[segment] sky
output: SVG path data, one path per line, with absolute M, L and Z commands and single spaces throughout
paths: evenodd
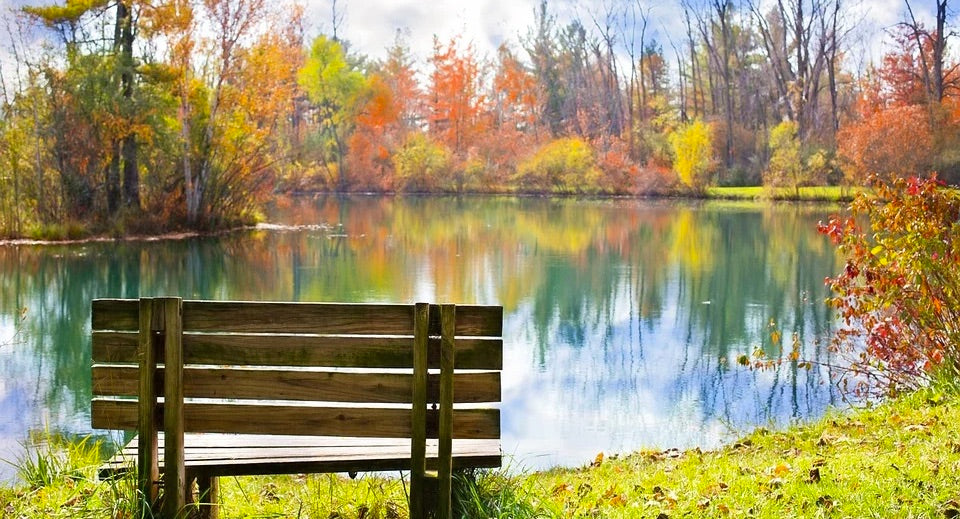
M 336 0 L 340 21 L 338 35 L 349 42 L 352 50 L 374 59 L 383 58 L 399 32 L 423 69 L 431 52 L 435 34 L 444 44 L 457 35 L 461 35 L 465 44 L 470 42 L 481 57 L 495 58 L 497 47 L 504 42 L 520 51 L 522 41 L 534 23 L 534 11 L 541 0 Z M 578 17 L 591 30 L 594 17 L 600 18 L 608 5 L 621 6 L 636 2 L 650 10 L 650 20 L 646 39 L 658 41 L 671 64 L 675 63 L 670 42 L 682 47 L 685 37 L 685 27 L 680 0 L 548 0 L 548 11 L 556 17 L 559 25 Z M 904 0 L 843 0 L 851 10 L 851 18 L 859 21 L 856 32 L 849 37 L 855 47 L 845 66 L 848 70 L 863 71 L 871 61 L 878 63 L 886 47 L 885 31 L 905 18 Z M 306 6 L 307 38 L 323 33 L 332 33 L 332 7 L 335 0 L 299 0 Z M 919 19 L 932 26 L 934 0 L 911 0 Z M 0 0 L 0 12 L 18 8 L 23 5 L 41 5 L 62 3 L 66 0 Z M 960 7 L 952 6 L 951 21 L 954 27 L 960 26 Z M 7 54 L 6 43 L 0 40 L 0 60 Z M 955 37 L 951 46 L 956 54 L 960 46 L 960 37 Z M 687 0 L 696 4 L 706 0 Z M 769 4 L 775 0 L 757 0 Z M 621 59 L 627 59 L 621 47 Z M 734 0 L 744 3 L 748 0 Z

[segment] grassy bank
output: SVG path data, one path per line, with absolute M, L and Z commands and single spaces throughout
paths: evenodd
M 815 423 L 776 432 L 761 429 L 724 448 L 710 452 L 690 451 L 641 452 L 619 457 L 598 458 L 589 466 L 509 476 L 499 473 L 485 473 L 459 481 L 458 491 L 465 506 L 460 515 L 473 517 L 953 517 L 960 513 L 960 444 L 956 424 L 960 424 L 960 399 L 925 391 L 854 413 L 833 413 Z M 389 518 L 406 516 L 403 481 L 366 476 L 354 481 L 339 475 L 222 478 L 222 517 Z M 133 504 L 130 481 L 96 482 L 94 475 L 100 451 L 93 443 L 55 443 L 43 462 L 20 466 L 28 483 L 15 488 L 0 488 L 0 508 L 3 516 L 31 519 L 69 517 L 130 517 Z
M 173 239 L 205 235 L 212 235 L 252 226 L 263 221 L 265 216 L 258 213 L 242 219 L 227 221 L 194 229 L 183 223 L 159 221 L 155 218 L 139 215 L 121 217 L 112 222 L 87 222 L 76 220 L 61 223 L 35 224 L 18 233 L 0 234 L 0 245 L 15 244 L 79 243 L 93 241 L 108 241 L 124 239 Z M 785 201 L 844 202 L 852 200 L 859 188 L 835 186 L 801 188 L 797 191 L 789 188 L 769 188 L 756 186 L 752 187 L 710 187 L 701 195 L 693 195 L 685 191 L 650 194 L 650 198 L 666 197 L 671 198 L 700 198 L 745 201 Z M 542 194 L 518 192 L 509 192 L 501 196 L 543 196 L 565 198 L 575 198 L 581 195 L 546 193 Z M 455 196 L 450 193 L 437 192 L 427 196 Z M 485 193 L 467 193 L 466 195 L 485 196 Z M 390 192 L 379 196 L 397 196 Z M 301 194 L 334 194 L 306 192 Z M 597 195 L 600 199 L 608 195 Z
M 741 200 L 807 201 L 826 202 L 846 202 L 852 200 L 860 188 L 841 186 L 828 186 L 802 187 L 798 189 L 788 188 L 771 188 L 759 186 L 751 187 L 711 187 L 706 190 L 707 198 Z

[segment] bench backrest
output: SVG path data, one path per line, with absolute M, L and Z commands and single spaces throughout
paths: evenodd
M 137 395 L 164 396 L 171 381 L 182 380 L 182 427 L 185 432 L 212 432 L 408 438 L 412 435 L 414 383 L 419 375 L 414 367 L 417 331 L 417 305 L 187 301 L 160 298 L 135 300 L 99 299 L 92 304 L 93 378 L 92 426 L 107 429 L 138 429 L 143 424 Z M 502 362 L 502 306 L 457 305 L 455 309 L 453 404 L 499 403 Z M 453 410 L 453 438 L 491 439 L 500 437 L 499 408 L 472 405 Z M 439 306 L 419 304 L 429 312 L 426 321 L 426 364 L 430 369 L 423 397 L 428 405 L 440 401 L 441 322 Z M 440 417 L 435 409 L 426 409 L 426 435 L 437 438 Z M 161 401 L 154 405 L 153 419 L 162 425 L 166 408 Z M 179 356 L 182 372 L 171 378 L 163 364 L 176 365 Z

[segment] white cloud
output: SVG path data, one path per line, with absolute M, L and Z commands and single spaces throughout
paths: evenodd
M 457 35 L 462 35 L 464 43 L 472 43 L 481 55 L 493 56 L 498 46 L 505 41 L 516 43 L 521 32 L 533 23 L 534 0 L 491 0 L 466 2 L 448 1 L 427 2 L 420 0 L 376 0 L 354 1 L 345 4 L 340 0 L 338 8 L 345 9 L 345 16 L 339 30 L 341 36 L 350 42 L 352 48 L 373 58 L 383 58 L 386 49 L 393 44 L 398 30 L 402 31 L 413 53 L 422 61 L 431 54 L 435 34 L 442 43 Z M 332 29 L 331 0 L 309 3 L 308 16 L 314 33 L 330 33 Z

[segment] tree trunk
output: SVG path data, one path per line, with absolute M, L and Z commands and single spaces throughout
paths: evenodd
M 134 37 L 132 15 L 131 9 L 122 1 L 117 3 L 117 23 L 119 27 L 120 43 L 121 87 L 125 105 L 132 108 L 134 84 L 134 72 L 133 49 Z M 123 164 L 123 203 L 125 207 L 140 208 L 139 183 L 139 175 L 137 159 L 137 139 L 135 133 L 129 132 L 122 140 L 120 154 Z
M 113 216 L 119 208 L 120 202 L 120 159 L 119 155 L 120 149 L 120 140 L 114 140 L 111 144 L 112 151 L 110 160 L 107 165 L 105 173 L 106 181 L 106 198 L 108 214 Z
M 943 102 L 944 92 L 944 73 L 943 69 L 946 44 L 945 21 L 947 14 L 946 10 L 947 4 L 947 0 L 936 0 L 937 9 L 936 22 L 937 28 L 933 43 L 933 92 L 934 100 L 938 103 Z
M 838 27 L 838 17 L 840 4 L 840 0 L 835 0 L 833 9 L 830 36 L 830 46 L 828 54 L 828 77 L 831 106 L 831 122 L 832 140 L 835 141 L 839 128 L 838 95 L 836 76 L 838 41 L 837 33 Z

